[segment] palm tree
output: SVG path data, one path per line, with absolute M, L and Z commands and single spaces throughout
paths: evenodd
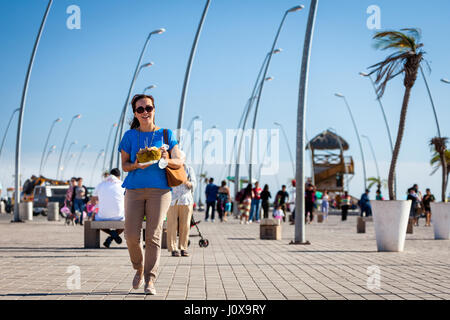
M 378 32 L 374 35 L 375 47 L 382 50 L 392 49 L 396 50 L 384 60 L 370 67 L 372 70 L 370 74 L 376 73 L 376 78 L 375 82 L 377 91 L 378 98 L 382 97 L 388 82 L 400 74 L 404 73 L 404 79 L 403 83 L 405 88 L 401 111 L 397 136 L 392 156 L 388 179 L 389 200 L 395 200 L 394 181 L 395 171 L 401 144 L 404 133 L 407 111 L 412 87 L 414 86 L 421 63 L 423 59 L 424 52 L 422 49 L 423 45 L 420 41 L 421 36 L 419 29 L 411 29 L 409 28 L 398 31 L 388 31 Z
M 376 185 L 378 190 L 381 190 L 382 187 L 385 188 L 387 187 L 387 181 L 386 179 L 382 179 L 378 177 L 370 177 L 366 180 L 369 182 L 368 188 L 369 190 L 375 185 Z
M 442 201 L 445 202 L 446 200 L 446 190 L 448 182 L 449 167 L 450 159 L 450 151 L 446 149 L 446 145 L 448 141 L 447 137 L 435 137 L 430 140 L 429 144 L 432 149 L 434 153 L 431 163 L 433 165 L 437 164 L 434 169 L 432 173 L 433 175 L 440 166 L 442 169 Z

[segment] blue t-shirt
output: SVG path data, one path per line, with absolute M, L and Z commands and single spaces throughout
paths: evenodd
M 216 185 L 212 183 L 206 186 L 206 188 L 205 192 L 207 196 L 207 202 L 213 202 L 217 200 L 218 191 L 219 187 Z
M 123 188 L 128 189 L 154 188 L 163 189 L 172 189 L 168 186 L 165 169 L 160 169 L 157 162 L 144 169 L 137 169 L 129 172 L 122 186 Z M 152 138 L 153 132 L 139 132 L 135 129 L 131 129 L 126 132 L 125 133 L 119 146 L 119 152 L 124 151 L 130 155 L 130 162 L 133 163 L 136 161 L 136 155 L 140 148 L 149 147 L 153 146 L 159 148 L 164 144 L 163 139 L 163 130 L 162 128 L 154 132 L 153 141 Z M 167 129 L 169 152 L 178 143 L 171 130 Z

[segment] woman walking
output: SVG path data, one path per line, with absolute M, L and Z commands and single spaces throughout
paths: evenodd
M 220 186 L 218 190 L 217 201 L 217 209 L 219 216 L 221 222 L 226 221 L 227 221 L 226 214 L 226 205 L 227 203 L 231 203 L 231 197 L 229 188 L 226 186 L 226 182 L 224 179 L 221 183 L 221 188 Z
M 425 213 L 426 218 L 426 222 L 425 226 L 431 226 L 430 221 L 431 223 L 431 207 L 430 203 L 435 201 L 435 198 L 433 194 L 431 194 L 431 190 L 428 188 L 426 189 L 426 193 L 424 196 L 422 200 L 423 206 Z
M 264 219 L 268 219 L 269 215 L 269 198 L 271 198 L 271 194 L 269 190 L 269 187 L 266 183 L 265 185 L 262 192 L 261 193 L 261 197 L 263 213 L 263 217 Z
M 346 221 L 347 220 L 347 216 L 350 205 L 351 197 L 349 196 L 347 190 L 346 192 L 345 190 L 344 195 L 341 200 L 341 208 L 342 212 L 341 215 L 341 219 L 342 221 Z
M 241 216 L 240 223 L 242 224 L 244 223 L 244 219 L 246 224 L 249 224 L 249 215 L 251 207 L 251 201 L 254 196 L 252 189 L 252 185 L 250 184 L 249 183 L 244 192 L 242 202 L 240 206 Z
M 329 205 L 329 199 L 328 190 L 325 190 L 322 197 L 321 208 L 321 212 L 323 213 L 325 221 L 326 220 L 328 219 Z
M 178 169 L 183 166 L 177 141 L 170 129 L 166 131 L 155 125 L 155 104 L 152 96 L 139 94 L 133 97 L 131 104 L 134 115 L 130 129 L 125 133 L 119 146 L 119 152 L 121 152 L 122 168 L 128 174 L 123 184 L 125 190 L 125 237 L 131 261 L 136 272 L 132 285 L 134 289 L 138 289 L 145 280 L 144 293 L 153 295 L 157 294 L 154 285 L 159 264 L 161 245 L 161 239 L 162 225 L 171 202 L 171 190 L 168 184 L 165 170 L 159 168 L 159 164 L 143 164 L 138 162 L 137 153 L 142 148 L 155 146 L 161 151 L 161 158 L 166 160 L 170 168 Z M 146 216 L 145 259 L 143 256 L 140 238 L 142 223 Z M 169 146 L 167 151 L 161 146 L 165 143 Z M 164 132 L 167 133 L 168 141 L 164 141 Z
M 181 256 L 184 257 L 190 257 L 187 249 L 189 241 L 189 233 L 193 211 L 193 206 L 194 202 L 193 195 L 197 180 L 196 182 L 195 172 L 193 168 L 185 163 L 184 165 L 184 169 L 186 173 L 187 180 L 178 186 L 172 188 L 172 201 L 167 216 L 167 247 L 172 256 L 177 257 Z M 185 160 L 185 155 L 183 151 L 180 151 L 181 159 Z M 180 251 L 178 250 L 177 241 L 177 230 L 179 234 L 179 247 Z

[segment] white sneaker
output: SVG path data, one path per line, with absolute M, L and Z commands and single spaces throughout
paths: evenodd
M 208 219 L 205 219 L 205 222 L 208 222 Z
M 250 224 L 251 222 L 252 221 L 248 222 L 250 221 L 246 221 L 246 224 Z
M 260 220 L 256 220 L 256 223 L 260 223 Z
M 247 224 L 251 224 L 252 222 L 252 220 L 248 221 L 247 220 Z
M 244 224 L 244 221 L 242 220 L 241 219 L 240 224 Z
M 213 224 L 215 222 L 213 218 L 211 221 Z

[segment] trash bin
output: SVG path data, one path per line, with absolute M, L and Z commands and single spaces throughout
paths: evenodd
M 47 206 L 48 211 L 47 212 L 47 220 L 50 221 L 59 221 L 59 203 L 57 202 L 49 202 Z
M 19 218 L 24 221 L 32 221 L 33 219 L 33 203 L 31 202 L 23 202 L 19 203 Z

